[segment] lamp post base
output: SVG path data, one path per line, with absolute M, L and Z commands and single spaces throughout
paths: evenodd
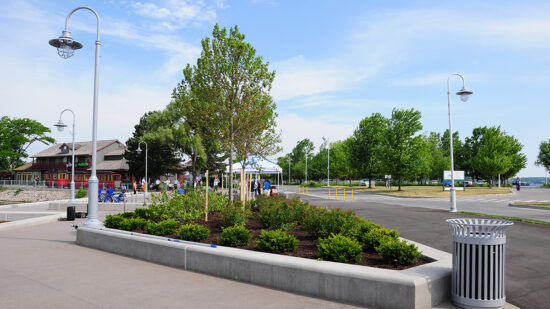
M 83 223 L 83 225 L 81 226 L 95 228 L 100 228 L 104 227 L 103 223 L 97 219 L 89 218 Z
M 450 195 L 450 204 L 451 202 L 450 208 L 450 212 L 457 212 L 456 205 L 456 190 L 453 188 L 451 188 Z

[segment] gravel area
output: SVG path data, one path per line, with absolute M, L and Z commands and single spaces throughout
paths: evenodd
M 16 190 L 8 189 L 0 192 L 0 201 L 28 202 L 34 202 L 54 200 L 68 199 L 71 192 L 67 191 L 40 190 L 23 190 L 16 194 L 15 195 Z

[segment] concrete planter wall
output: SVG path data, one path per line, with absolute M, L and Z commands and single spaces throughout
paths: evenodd
M 451 255 L 417 243 L 425 256 L 434 260 L 434 262 L 402 271 L 389 270 L 285 256 L 219 246 L 213 247 L 166 238 L 108 229 L 98 229 L 79 227 L 77 231 L 77 244 L 110 252 L 170 266 L 296 293 L 358 305 L 379 308 L 430 308 L 450 298 L 451 270 Z

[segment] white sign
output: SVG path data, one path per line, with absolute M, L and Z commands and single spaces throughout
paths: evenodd
M 465 179 L 464 175 L 464 171 L 454 171 L 454 179 L 457 180 L 463 180 Z M 443 179 L 446 180 L 450 180 L 451 178 L 451 171 L 444 171 L 443 175 Z
M 391 175 L 385 175 L 385 179 L 391 179 Z

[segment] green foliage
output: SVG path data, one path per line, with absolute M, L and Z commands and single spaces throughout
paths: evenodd
M 250 242 L 251 236 L 251 232 L 243 226 L 235 225 L 237 226 L 223 228 L 219 238 L 219 244 L 225 246 L 237 247 L 244 246 L 248 246 Z
M 290 252 L 296 250 L 298 241 L 297 238 L 292 235 L 290 235 L 285 232 L 280 230 L 276 230 L 268 231 L 263 230 L 256 240 L 257 248 L 261 251 L 277 253 L 282 252 Z
M 387 173 L 392 175 L 393 179 L 397 180 L 399 184 L 398 190 L 402 190 L 400 184 L 403 178 L 410 176 L 413 171 L 414 164 L 417 160 L 417 144 L 421 142 L 422 137 L 415 134 L 422 129 L 422 125 L 420 121 L 421 115 L 420 111 L 412 109 L 398 109 L 394 108 L 387 127 L 384 131 L 383 136 L 385 142 L 382 148 L 384 166 Z
M 319 239 L 319 243 L 317 246 L 318 252 L 321 259 L 331 261 L 348 263 L 351 262 L 359 262 L 361 259 L 362 249 L 360 245 L 357 241 L 339 234 L 333 235 L 327 238 L 323 238 Z
M 306 187 L 316 188 L 320 188 L 322 186 L 321 183 L 316 182 L 314 181 L 310 181 L 312 182 L 307 182 L 309 183 L 302 185 Z
M 107 215 L 104 221 L 104 223 L 105 227 L 114 229 L 118 229 L 120 227 L 120 223 L 125 219 L 123 216 L 119 215 Z
M 354 168 L 358 170 L 361 175 L 369 179 L 373 179 L 382 173 L 382 157 L 383 133 L 388 124 L 388 119 L 387 119 L 379 113 L 373 113 L 370 117 L 366 117 L 360 121 L 359 125 L 353 134 L 350 150 L 350 162 Z M 369 188 L 372 186 L 369 182 Z
M 0 186 L 0 192 L 6 191 L 7 189 L 7 188 L 1 185 Z
M 308 205 L 298 200 L 292 200 L 277 198 L 273 199 L 274 203 L 260 203 L 259 210 L 258 219 L 265 227 L 273 229 L 284 229 L 286 230 L 291 229 L 298 224 L 302 223 Z
M 323 238 L 331 235 L 332 234 L 340 234 L 347 237 L 355 237 L 359 234 L 360 222 L 358 217 L 356 217 L 355 212 L 351 210 L 334 209 L 328 210 L 323 208 L 311 207 L 305 215 L 304 224 L 306 228 L 312 235 Z
M 142 218 L 125 218 L 119 222 L 119 228 L 123 230 L 131 231 L 138 230 L 142 231 L 146 229 L 148 221 Z
M 150 218 L 150 213 L 149 208 L 137 208 L 134 210 L 134 214 L 136 218 L 137 217 L 141 218 L 146 219 Z
M 237 203 L 230 203 L 225 207 L 221 209 L 222 223 L 222 227 L 234 226 L 238 225 L 239 226 L 244 226 L 251 215 L 250 209 L 247 207 L 243 207 L 240 203 L 236 202 Z
M 400 265 L 409 265 L 417 263 L 418 259 L 422 257 L 422 254 L 414 244 L 409 244 L 404 240 L 399 240 L 391 238 L 385 237 L 376 248 L 376 252 L 388 263 L 392 263 L 395 261 Z
M 369 230 L 358 235 L 358 238 L 363 247 L 364 250 L 375 250 L 384 239 L 387 238 L 397 240 L 400 234 L 395 230 L 390 230 L 386 228 L 379 226 L 375 227 L 369 229 Z
M 174 192 L 170 194 L 163 192 L 158 196 L 153 197 L 152 200 L 153 204 L 149 206 L 149 209 L 147 213 L 148 217 L 147 218 L 153 221 L 160 221 L 168 219 L 173 219 L 185 222 L 189 222 L 202 217 L 205 214 L 204 193 L 197 190 L 190 190 L 183 194 L 178 194 Z
M 17 188 L 14 192 L 14 196 L 17 196 L 20 192 L 24 191 L 20 188 Z
M 78 191 L 76 193 L 76 198 L 82 198 L 87 196 L 87 191 L 82 188 L 84 187 L 79 187 Z
M 197 242 L 208 239 L 208 238 L 210 234 L 210 230 L 206 227 L 201 225 L 195 224 L 187 224 L 180 227 L 177 233 L 178 234 L 178 238 L 185 240 L 191 241 L 195 241 Z
M 539 146 L 539 153 L 536 160 L 535 164 L 539 166 L 543 166 L 548 172 L 550 169 L 550 140 L 548 141 L 542 141 Z
M 177 227 L 177 222 L 172 219 L 168 219 L 170 220 L 165 220 L 158 222 L 149 222 L 146 227 L 146 231 L 150 234 L 160 236 L 169 235 L 174 233 Z
M 49 128 L 34 120 L 26 118 L 15 118 L 11 119 L 4 115 L 0 120 L 0 170 L 9 170 L 13 173 L 14 169 L 18 166 L 23 164 L 23 159 L 28 157 L 26 151 L 31 144 L 35 142 L 40 142 L 46 145 L 49 145 L 55 143 L 55 139 L 45 134 L 52 132 Z
M 208 191 L 209 203 L 209 212 L 219 212 L 229 203 L 229 199 L 224 195 L 211 191 Z

